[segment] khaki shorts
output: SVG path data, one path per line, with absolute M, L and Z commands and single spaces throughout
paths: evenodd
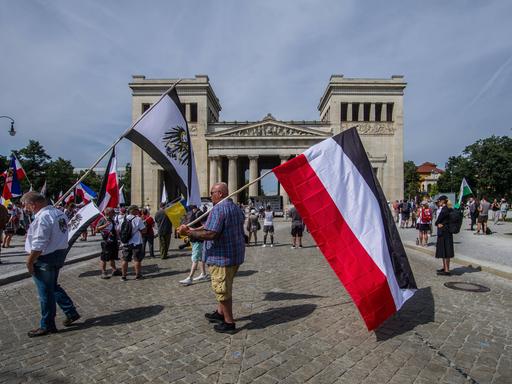
M 211 285 L 214 292 L 216 296 L 216 300 L 220 302 L 226 301 L 232 299 L 232 290 L 233 280 L 235 275 L 238 270 L 239 266 L 238 265 L 234 266 L 222 267 L 211 265 L 209 267 L 209 271 L 211 278 Z

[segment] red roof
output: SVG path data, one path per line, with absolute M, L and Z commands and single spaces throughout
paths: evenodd
M 441 169 L 437 168 L 437 164 L 429 162 L 424 162 L 424 163 L 417 167 L 417 172 L 421 174 L 429 174 L 433 173 L 433 172 L 441 174 L 445 172 Z

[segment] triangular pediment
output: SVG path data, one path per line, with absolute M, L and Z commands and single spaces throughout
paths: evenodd
M 267 118 L 262 121 L 252 124 L 240 126 L 207 135 L 210 137 L 328 137 L 329 135 L 324 132 L 307 127 L 291 125 L 278 121 Z

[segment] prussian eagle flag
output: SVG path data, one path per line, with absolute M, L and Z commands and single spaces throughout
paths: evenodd
M 91 188 L 84 184 L 84 183 L 81 182 L 76 186 L 75 191 L 76 195 L 82 199 L 82 200 L 85 204 L 89 203 L 93 199 L 97 197 L 97 195 Z
M 368 329 L 373 330 L 389 317 L 400 309 L 406 300 L 412 297 L 417 287 L 405 252 L 382 190 L 374 173 L 359 136 L 355 128 L 351 128 L 310 148 L 295 158 L 273 169 L 276 176 L 305 222 L 317 244 L 332 268 L 354 301 Z
M 167 184 L 166 188 L 170 200 L 180 196 L 177 191 L 186 198 L 189 204 L 201 205 L 194 155 L 188 127 L 183 107 L 179 100 L 175 87 L 163 94 L 159 100 L 139 118 L 124 136 L 148 153 L 165 171 L 164 179 Z
M 112 151 L 100 189 L 98 199 L 98 207 L 101 213 L 108 207 L 115 208 L 119 205 L 119 185 L 117 175 L 117 163 L 115 153 L 115 146 Z
M 92 224 L 101 214 L 94 202 L 90 202 L 80 209 L 71 219 L 68 223 L 68 248 L 66 254 L 78 238 L 82 232 L 87 230 L 88 226 Z

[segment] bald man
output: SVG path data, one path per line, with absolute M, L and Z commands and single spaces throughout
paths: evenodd
M 222 200 L 228 196 L 228 188 L 226 183 L 217 183 L 212 186 L 210 193 L 214 206 L 209 215 L 203 229 L 195 229 L 182 225 L 178 230 L 181 235 L 187 236 L 193 240 L 205 240 L 205 256 L 211 278 L 211 284 L 218 303 L 216 311 L 204 314 L 207 320 L 215 324 L 214 328 L 216 332 L 234 334 L 236 330 L 232 309 L 232 288 L 234 277 L 240 265 L 244 262 L 245 252 L 245 242 L 243 225 L 245 220 L 244 215 L 238 206 L 230 199 Z

